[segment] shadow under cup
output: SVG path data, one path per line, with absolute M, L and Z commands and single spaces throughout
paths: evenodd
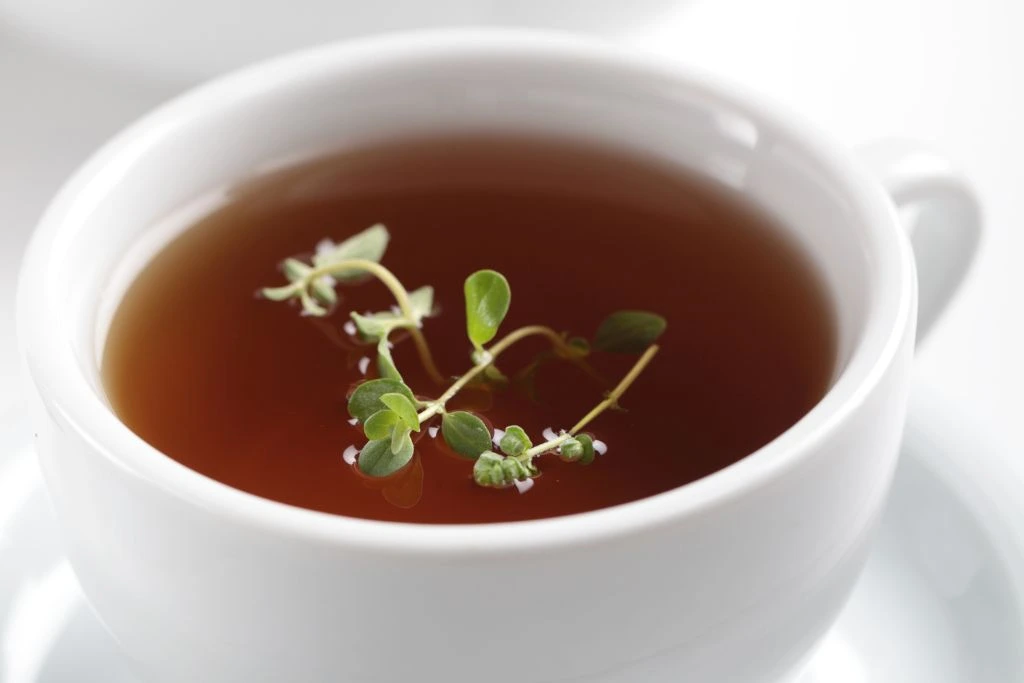
M 884 195 L 840 153 L 779 117 L 661 67 L 567 40 L 511 36 L 392 38 L 318 50 L 262 65 L 200 88 L 142 120 L 92 159 L 50 207 L 28 257 L 19 308 L 23 350 L 42 399 L 36 411 L 40 456 L 73 564 L 90 601 L 150 680 L 404 682 L 438 674 L 451 681 L 581 681 L 776 681 L 799 666 L 835 617 L 859 571 L 895 465 L 913 337 L 913 284 L 907 248 Z M 401 135 L 492 130 L 597 141 L 702 174 L 739 190 L 774 216 L 814 260 L 834 304 L 839 343 L 835 382 L 827 396 L 800 422 L 762 450 L 724 470 L 683 488 L 608 510 L 513 525 L 416 527 L 335 517 L 259 499 L 197 475 L 152 449 L 119 423 L 103 399 L 98 363 L 106 327 L 128 282 L 110 282 L 123 256 L 157 222 L 202 194 L 297 161 Z

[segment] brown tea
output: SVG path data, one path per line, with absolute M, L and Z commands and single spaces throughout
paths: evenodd
M 104 351 L 103 378 L 111 406 L 130 428 L 169 457 L 209 477 L 268 499 L 341 515 L 418 523 L 482 523 L 558 516 L 620 504 L 678 487 L 730 465 L 778 436 L 813 407 L 829 387 L 836 351 L 834 321 L 823 286 L 807 259 L 766 216 L 736 193 L 661 164 L 619 151 L 542 138 L 468 136 L 396 140 L 273 173 L 232 190 L 223 206 L 184 231 L 151 261 L 128 290 L 113 319 Z M 606 315 L 620 309 L 650 309 L 669 321 L 658 354 L 621 401 L 623 410 L 606 412 L 586 430 L 608 447 L 592 464 L 567 463 L 547 454 L 538 459 L 542 473 L 528 490 L 481 488 L 472 479 L 473 462 L 452 454 L 432 428 L 417 433 L 415 454 L 409 466 L 384 480 L 364 477 L 344 454 L 367 442 L 359 425 L 350 424 L 345 403 L 354 386 L 374 374 L 373 347 L 352 334 L 348 312 L 387 310 L 394 300 L 375 280 L 339 287 L 339 308 L 327 318 L 300 317 L 295 307 L 262 299 L 255 292 L 281 281 L 279 266 L 285 257 L 310 252 L 323 237 L 340 240 L 377 223 L 385 223 L 393 236 L 382 262 L 410 289 L 432 284 L 439 311 L 422 325 L 438 365 L 446 375 L 459 376 L 471 366 L 462 297 L 464 278 L 476 269 L 495 268 L 511 283 L 512 303 L 502 329 L 537 323 L 589 338 Z M 511 380 L 505 388 L 476 387 L 460 394 L 450 406 L 479 412 L 496 427 L 516 422 L 532 434 L 570 427 L 627 371 L 635 359 L 596 352 L 589 357 L 592 373 L 556 359 L 534 364 L 547 345 L 539 338 L 522 342 L 502 356 L 500 366 Z M 393 355 L 414 392 L 437 396 L 442 389 L 429 379 L 407 339 L 395 344 Z

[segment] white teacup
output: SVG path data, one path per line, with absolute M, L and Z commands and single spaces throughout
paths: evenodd
M 918 300 L 913 252 L 891 198 L 866 166 L 812 132 L 807 125 L 720 85 L 577 38 L 521 32 L 470 31 L 400 35 L 316 49 L 253 67 L 201 87 L 154 112 L 109 143 L 69 181 L 44 216 L 27 255 L 18 294 L 21 347 L 38 391 L 34 414 L 38 450 L 72 563 L 92 605 L 150 681 L 344 681 L 348 683 L 473 682 L 776 682 L 796 675 L 836 616 L 861 568 L 893 474 L 904 416 Z M 104 320 L 120 294 L 109 284 L 116 265 L 162 218 L 214 188 L 233 186 L 267 167 L 396 135 L 467 128 L 542 131 L 621 145 L 732 184 L 775 216 L 817 263 L 834 304 L 840 339 L 834 384 L 819 405 L 773 442 L 730 467 L 687 486 L 614 508 L 547 520 L 476 526 L 424 526 L 349 519 L 270 502 L 208 479 L 156 451 L 122 424 L 105 400 L 97 372 Z M 972 195 L 940 159 L 921 151 L 883 148 L 874 157 L 898 202 L 923 201 L 914 242 L 923 258 L 921 324 L 929 325 L 965 271 L 979 234 L 978 210 Z

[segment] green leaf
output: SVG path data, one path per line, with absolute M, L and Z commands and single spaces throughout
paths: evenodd
M 377 362 L 378 370 L 381 377 L 398 381 L 403 383 L 403 379 L 396 366 L 393 359 L 388 341 L 386 337 L 382 337 L 377 344 L 377 352 L 378 350 Z
M 287 258 L 282 264 L 282 270 L 286 278 L 291 282 L 295 282 L 302 279 L 314 269 L 295 258 Z
M 537 475 L 538 471 L 532 463 L 524 463 L 515 458 L 502 456 L 491 451 L 486 451 L 477 458 L 473 470 L 474 481 L 481 486 L 495 488 L 506 488 L 512 485 L 516 481 L 522 481 Z
M 264 288 L 260 291 L 263 297 L 272 301 L 283 301 L 292 298 L 298 291 L 298 287 L 294 285 L 287 285 L 282 287 L 270 288 Z
M 411 390 L 402 382 L 387 378 L 366 381 L 360 384 L 349 399 L 347 408 L 350 415 L 364 423 L 370 416 L 386 407 L 380 400 L 381 396 L 388 393 L 400 393 L 411 401 L 415 400 Z
M 414 318 L 418 321 L 433 314 L 434 310 L 434 306 L 433 302 L 434 296 L 434 291 L 432 286 L 423 286 L 413 291 L 408 294 L 409 302 Z
M 479 417 L 466 411 L 456 411 L 445 414 L 442 423 L 442 434 L 448 446 L 461 455 L 474 459 L 491 448 L 491 432 Z
M 411 460 L 414 449 L 411 440 L 407 438 L 397 452 L 391 449 L 391 440 L 387 439 L 372 440 L 367 443 L 360 452 L 357 462 L 358 469 L 368 476 L 383 477 L 393 474 L 403 468 Z
M 504 488 L 509 486 L 513 483 L 508 480 L 502 465 L 505 458 L 497 453 L 486 451 L 479 456 L 474 465 L 473 472 L 474 480 L 479 486 L 494 488 Z
M 580 464 L 589 465 L 595 460 L 595 451 L 592 438 L 589 434 L 583 433 L 575 435 L 575 439 L 582 445 L 583 451 L 582 455 L 579 459 Z
M 666 328 L 666 320 L 660 316 L 646 311 L 620 311 L 608 316 L 599 327 L 594 340 L 594 348 L 601 351 L 620 353 L 641 353 L 657 339 Z
M 386 311 L 368 314 L 361 314 L 351 311 L 350 316 L 362 336 L 367 339 L 378 339 L 385 336 L 391 331 L 407 320 L 402 314 L 391 311 Z M 418 322 L 422 318 L 430 315 L 433 310 L 433 287 L 426 286 L 418 289 L 409 294 L 410 305 L 414 319 Z
M 391 410 L 384 409 L 376 412 L 367 419 L 364 424 L 364 432 L 368 439 L 372 440 L 389 439 L 395 426 L 399 421 L 399 415 Z
M 578 439 L 571 437 L 563 441 L 559 449 L 559 457 L 566 462 L 575 462 L 579 460 L 583 457 L 584 447 Z
M 318 303 L 309 293 L 306 289 L 300 287 L 299 291 L 300 299 L 303 309 L 303 314 L 315 317 L 322 317 L 327 314 L 327 310 Z
M 397 315 L 391 312 L 383 312 L 364 315 L 351 311 L 350 316 L 362 336 L 366 339 L 374 340 L 379 339 L 387 335 L 396 325 L 401 318 Z
M 381 396 L 380 401 L 397 414 L 398 417 L 405 426 L 414 431 L 420 431 L 420 425 L 419 420 L 415 406 L 406 396 L 400 393 L 389 393 Z
M 409 447 L 411 450 L 412 444 L 410 435 L 411 431 L 408 427 L 400 424 L 395 427 L 391 435 L 390 447 L 393 453 L 399 454 L 408 442 Z
M 468 336 L 475 346 L 479 347 L 493 339 L 509 308 L 510 302 L 510 288 L 504 276 L 494 270 L 480 270 L 469 276 L 465 282 L 464 289 L 466 308 Z
M 325 266 L 347 260 L 364 260 L 379 262 L 382 258 L 389 242 L 389 234 L 384 225 L 377 224 L 343 241 L 332 249 L 316 254 L 313 258 L 314 265 L 318 267 Z M 331 274 L 339 281 L 344 280 L 358 279 L 365 276 L 363 270 Z
M 322 278 L 317 278 L 311 284 L 311 290 L 314 296 L 322 303 L 327 306 L 333 307 L 337 303 L 338 299 L 337 294 L 333 286 L 329 281 Z
M 499 445 L 502 452 L 510 456 L 517 456 L 532 447 L 532 443 L 525 431 L 519 425 L 510 425 L 505 429 L 505 433 L 500 440 Z
M 579 358 L 587 356 L 590 352 L 590 345 L 588 341 L 581 337 L 573 337 L 568 340 L 567 344 L 570 357 Z

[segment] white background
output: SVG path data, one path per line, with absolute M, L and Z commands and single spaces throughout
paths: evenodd
M 1006 0 L 681 0 L 670 13 L 624 37 L 630 44 L 745 84 L 797 111 L 849 144 L 888 135 L 931 140 L 957 160 L 975 181 L 986 210 L 987 229 L 977 261 L 964 288 L 919 354 L 919 381 L 950 396 L 1019 452 L 1024 444 L 1024 421 L 1017 419 L 1024 407 L 1024 320 L 1019 293 L 1024 291 L 1024 238 L 1019 225 L 1024 215 L 1022 180 L 1016 169 L 1024 162 L 1024 97 L 1021 93 L 1024 64 L 1024 4 Z M 44 47 L 45 41 L 5 24 L 0 13 L 0 415 L 19 402 L 12 305 L 18 259 L 32 225 L 59 184 L 88 153 L 127 122 L 180 89 L 180 84 L 145 77 L 125 64 L 121 70 L 101 69 L 68 53 Z

